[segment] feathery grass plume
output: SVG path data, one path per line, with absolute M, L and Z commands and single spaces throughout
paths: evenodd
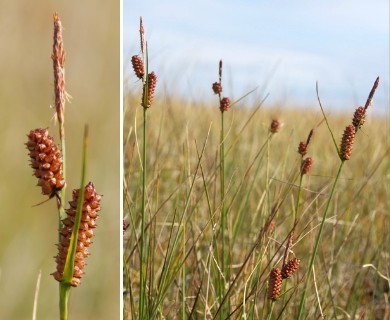
M 131 59 L 132 65 L 136 76 L 140 79 L 144 76 L 145 73 L 143 60 L 137 55 L 133 55 Z
M 283 125 L 283 124 L 280 120 L 276 119 L 273 119 L 271 122 L 269 130 L 272 133 L 276 133 L 280 131 Z
M 229 110 L 231 105 L 230 99 L 227 97 L 225 97 L 220 100 L 220 108 L 221 112 L 223 112 Z
M 26 144 L 31 160 L 31 166 L 34 170 L 34 174 L 38 179 L 38 186 L 40 186 L 42 190 L 42 194 L 52 197 L 65 186 L 65 182 L 62 170 L 62 160 L 61 153 L 49 133 L 47 129 L 34 129 L 28 135 L 28 141 Z
M 78 233 L 76 256 L 75 257 L 73 275 L 71 284 L 74 288 L 80 284 L 81 278 L 84 273 L 83 270 L 86 264 L 84 259 L 90 255 L 88 248 L 92 242 L 91 239 L 94 234 L 93 230 L 96 226 L 96 222 L 100 208 L 101 195 L 97 194 L 94 186 L 92 182 L 89 182 L 84 189 L 84 200 L 80 225 Z M 78 189 L 73 190 L 73 196 L 72 201 L 69 202 L 70 208 L 66 210 L 67 216 L 63 221 L 63 226 L 60 232 L 60 242 L 58 245 L 58 254 L 55 258 L 57 263 L 57 270 L 52 274 L 55 279 L 60 282 L 62 281 L 66 260 L 68 252 L 76 214 L 78 200 L 80 192 L 79 188 Z
M 308 157 L 302 160 L 301 171 L 301 175 L 303 175 L 307 174 L 310 170 L 312 166 L 314 161 L 313 160 L 311 157 Z
M 340 153 L 339 155 L 341 160 L 345 161 L 350 159 L 352 153 L 352 149 L 354 141 L 355 133 L 355 128 L 353 124 L 350 124 L 345 128 L 344 133 L 342 137 L 340 148 Z
M 282 277 L 281 270 L 276 267 L 271 270 L 271 272 L 269 277 L 268 288 L 268 299 L 275 301 L 278 299 L 281 293 L 282 283 Z
M 62 138 L 64 135 L 64 129 L 63 125 L 64 121 L 64 114 L 66 94 L 65 91 L 65 71 L 64 67 L 65 61 L 65 56 L 63 44 L 62 31 L 62 25 L 57 13 L 54 13 L 54 23 L 53 52 L 51 57 L 53 61 L 54 79 L 55 103 L 56 112 L 58 121 L 60 125 L 60 137 Z
M 290 260 L 285 264 L 283 265 L 281 273 L 282 277 L 282 279 L 286 279 L 289 278 L 295 273 L 299 266 L 300 260 L 296 258 L 294 258 Z
M 148 74 L 148 78 L 146 83 L 144 84 L 143 88 L 143 92 L 142 97 L 143 97 L 141 105 L 143 105 L 146 109 L 147 108 L 151 107 L 153 101 L 155 88 L 156 88 L 157 78 L 156 74 L 153 72 L 152 72 Z M 148 88 L 147 97 L 147 102 L 145 106 L 144 106 L 144 102 L 145 92 L 146 87 Z

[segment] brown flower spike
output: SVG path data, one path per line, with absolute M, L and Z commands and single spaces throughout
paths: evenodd
M 61 126 L 60 131 L 61 139 L 64 135 L 64 130 L 63 126 L 64 120 L 64 113 L 66 93 L 65 90 L 65 71 L 64 67 L 65 61 L 65 54 L 63 45 L 62 30 L 62 25 L 56 12 L 54 15 L 54 27 L 53 48 L 53 52 L 51 57 L 53 61 L 54 79 L 55 105 L 56 110 L 57 118 Z
M 34 170 L 34 174 L 38 179 L 38 186 L 40 186 L 42 190 L 42 194 L 52 197 L 65 186 L 65 182 L 62 170 L 62 157 L 60 152 L 52 137 L 49 134 L 47 129 L 34 129 L 28 135 L 28 141 L 26 144 L 30 156 L 31 166 Z
M 270 274 L 268 286 L 268 299 L 275 301 L 278 299 L 281 293 L 282 277 L 281 270 L 277 267 L 272 269 Z
M 144 68 L 144 64 L 142 60 L 138 55 L 133 55 L 135 56 L 132 56 L 131 60 L 134 71 L 137 77 L 140 79 L 144 76 L 145 73 Z
M 147 85 L 148 83 L 148 90 L 147 101 L 146 106 L 144 102 L 145 96 L 145 92 L 146 84 L 144 84 L 143 89 L 142 100 L 143 98 L 142 105 L 146 108 L 152 107 L 151 106 L 153 101 L 154 93 L 156 87 L 157 81 L 157 77 L 155 73 L 153 72 L 151 72 L 148 76 L 148 80 Z
M 214 94 L 218 94 L 222 93 L 222 87 L 221 83 L 217 82 L 214 82 L 212 85 L 212 89 L 214 93 Z
M 299 266 L 300 260 L 296 258 L 294 258 L 290 260 L 283 266 L 282 271 L 282 279 L 286 279 L 289 278 L 295 273 Z
M 352 123 L 354 126 L 356 131 L 362 127 L 365 122 L 366 116 L 366 110 L 364 107 L 360 106 L 355 110 L 355 111 Z
M 352 147 L 354 142 L 355 132 L 355 128 L 353 124 L 349 124 L 351 125 L 347 126 L 342 137 L 340 148 L 340 159 L 344 161 L 350 159 L 352 152 Z
M 269 129 L 271 133 L 275 133 L 279 132 L 282 126 L 283 126 L 282 122 L 277 119 L 273 119 L 270 126 L 270 129 Z
M 221 112 L 223 112 L 229 110 L 231 105 L 230 99 L 227 97 L 225 97 L 221 99 L 220 104 L 220 108 Z
M 94 234 L 93 230 L 96 226 L 96 221 L 100 207 L 101 195 L 97 194 L 94 186 L 92 182 L 89 182 L 85 188 L 83 208 L 78 235 L 77 246 L 74 265 L 73 276 L 70 284 L 75 287 L 80 284 L 82 275 L 84 274 L 83 270 L 86 264 L 84 259 L 90 255 L 88 248 L 92 242 L 91 239 Z M 63 221 L 63 226 L 60 231 L 60 242 L 58 245 L 58 254 L 55 258 L 57 263 L 57 270 L 52 274 L 56 280 L 61 282 L 63 279 L 63 275 L 71 237 L 74 226 L 74 223 L 80 190 L 76 188 L 73 192 L 73 199 L 69 202 L 70 208 L 66 210 L 67 217 Z
M 313 160 L 311 157 L 309 157 L 305 158 L 302 162 L 301 173 L 302 175 L 307 174 L 310 170 L 312 166 L 314 161 Z

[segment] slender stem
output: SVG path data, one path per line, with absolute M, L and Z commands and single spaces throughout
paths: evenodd
M 271 304 L 270 310 L 268 315 L 267 320 L 270 320 L 272 315 L 275 303 L 275 301 L 272 301 Z
M 70 284 L 64 282 L 60 282 L 60 320 L 67 320 L 68 318 L 68 303 L 70 292 L 71 287 Z
M 318 250 L 320 241 L 325 223 L 326 218 L 328 210 L 329 210 L 330 204 L 334 194 L 335 188 L 340 176 L 341 171 L 345 161 L 342 161 L 338 170 L 338 172 L 335 180 L 329 197 L 326 206 L 317 236 L 314 248 L 309 265 L 308 271 L 305 282 L 303 293 L 301 299 L 299 308 L 299 312 L 297 320 L 300 320 L 302 317 L 305 304 L 308 283 L 311 276 L 315 260 Z
M 143 140 L 142 163 L 143 169 L 142 188 L 142 196 L 141 219 L 141 228 L 140 251 L 140 280 L 139 303 L 139 318 L 142 319 L 144 318 L 144 297 L 146 289 L 146 284 L 144 272 L 144 247 L 146 242 L 145 235 L 145 217 L 146 211 L 145 213 L 146 203 L 146 137 L 147 115 L 147 108 L 143 108 L 144 114 L 143 112 L 144 117 L 143 128 Z

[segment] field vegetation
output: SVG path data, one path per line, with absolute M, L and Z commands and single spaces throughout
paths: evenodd
M 221 112 L 217 94 L 214 103 L 208 101 L 186 101 L 173 96 L 157 96 L 151 107 L 144 109 L 141 105 L 142 87 L 132 74 L 125 92 L 124 116 L 124 314 L 127 319 L 299 319 L 386 319 L 390 316 L 389 293 L 389 223 L 390 193 L 389 120 L 374 114 L 375 98 L 368 108 L 365 124 L 355 134 L 352 154 L 349 160 L 340 160 L 338 150 L 344 130 L 351 122 L 357 105 L 346 106 L 344 112 L 332 112 L 323 105 L 328 125 L 318 103 L 309 107 L 268 105 L 267 100 L 249 104 L 245 98 L 231 105 L 228 111 Z M 280 280 L 271 275 L 291 260 L 295 263 L 289 278 Z M 310 143 L 304 156 L 298 153 L 299 142 L 306 143 L 311 130 Z M 313 160 L 307 173 L 302 174 L 302 161 L 309 157 Z M 322 232 L 312 268 L 309 269 L 320 228 Z M 278 130 L 273 130 L 273 119 L 279 123 Z

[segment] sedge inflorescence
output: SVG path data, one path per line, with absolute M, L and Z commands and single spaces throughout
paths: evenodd
M 36 129 L 29 132 L 28 136 L 28 141 L 26 144 L 29 153 L 31 164 L 30 164 L 34 171 L 34 175 L 38 178 L 38 186 L 40 186 L 43 194 L 52 197 L 65 186 L 65 181 L 63 176 L 62 167 L 63 160 L 62 159 L 61 153 L 57 146 L 54 142 L 47 129 Z
M 271 300 L 276 301 L 279 297 L 281 293 L 282 285 L 282 274 L 280 269 L 276 267 L 271 270 L 271 272 L 269 277 L 268 288 L 268 298 Z
M 81 278 L 84 273 L 83 270 L 86 264 L 84 259 L 90 255 L 88 248 L 92 242 L 91 239 L 94 234 L 93 230 L 96 226 L 96 222 L 100 208 L 101 195 L 96 193 L 93 183 L 89 182 L 84 190 L 84 203 L 83 203 L 81 219 L 79 227 L 73 273 L 73 277 L 70 284 L 75 287 L 80 284 Z M 74 227 L 77 207 L 80 191 L 78 188 L 73 191 L 73 196 L 72 201 L 69 202 L 70 208 L 66 210 L 67 217 L 62 221 L 63 225 L 60 231 L 60 241 L 58 245 L 58 254 L 55 258 L 57 263 L 57 270 L 52 274 L 57 281 L 63 281 L 64 270 L 67 256 L 69 251 L 70 241 Z
M 354 143 L 355 132 L 355 128 L 353 124 L 349 124 L 345 129 L 342 138 L 340 148 L 340 156 L 341 160 L 349 160 L 351 156 L 352 152 L 353 143 Z

